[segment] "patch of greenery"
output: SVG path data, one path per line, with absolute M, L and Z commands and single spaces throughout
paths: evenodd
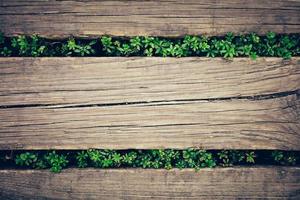
M 288 60 L 292 56 L 299 55 L 299 35 L 277 35 L 271 32 L 264 36 L 259 36 L 254 33 L 246 35 L 240 35 L 236 36 L 230 32 L 224 37 L 186 36 L 182 39 L 169 39 L 153 37 L 135 37 L 129 40 L 120 40 L 105 36 L 100 39 L 102 44 L 104 53 L 109 55 L 124 56 L 160 56 L 164 57 L 168 56 L 173 57 L 199 56 L 231 58 L 236 57 L 247 56 L 255 60 L 257 56 L 271 56 L 282 57 Z
M 29 36 L 5 37 L 0 33 L 0 56 L 89 56 L 148 56 L 171 57 L 201 56 L 212 57 L 223 57 L 229 59 L 236 57 L 248 57 L 255 59 L 259 56 L 263 56 L 282 57 L 286 59 L 300 55 L 300 39 L 299 34 L 281 35 L 277 35 L 273 32 L 269 32 L 264 36 L 260 36 L 254 33 L 241 35 L 235 35 L 229 32 L 227 35 L 218 37 L 194 36 L 187 35 L 183 38 L 169 38 L 151 37 L 147 36 L 143 37 L 121 38 L 114 38 L 107 36 L 102 36 L 99 40 L 91 39 L 70 38 L 65 40 L 49 40 L 35 35 Z
M 27 167 L 30 167 L 36 169 L 42 169 L 49 168 L 53 172 L 60 172 L 63 168 L 67 166 L 68 162 L 67 155 L 59 154 L 58 154 L 54 151 L 46 153 L 42 156 L 39 155 L 39 153 L 27 152 L 21 153 L 16 155 L 15 160 L 16 165 Z
M 221 152 L 217 153 L 220 165 L 224 167 L 227 167 L 232 166 L 245 160 L 245 154 L 235 150 L 222 150 Z
M 24 166 L 31 166 L 35 167 L 35 163 L 36 163 L 38 158 L 37 153 L 33 153 L 27 152 L 25 153 L 23 153 L 16 156 L 15 161 L 17 165 Z
M 272 157 L 275 162 L 281 165 L 295 165 L 298 159 L 295 153 L 293 152 L 274 151 L 273 153 L 272 151 Z
M 57 154 L 55 151 L 47 153 L 44 157 L 45 162 L 46 161 L 52 172 L 56 172 L 56 173 L 61 171 L 64 167 L 66 167 L 69 161 L 67 159 L 67 155 L 68 154 L 64 155 Z
M 69 56 L 84 56 L 91 55 L 95 54 L 95 51 L 92 46 L 96 44 L 96 40 L 93 40 L 85 44 L 79 41 L 78 43 L 74 38 L 69 38 L 71 39 L 68 39 L 67 43 L 62 45 L 61 50 L 62 55 Z
M 43 39 L 42 39 L 35 35 L 29 36 L 31 37 L 21 36 L 15 37 L 11 39 L 11 47 L 14 48 L 10 51 L 14 52 L 18 52 L 18 55 L 23 56 L 31 56 L 35 57 L 44 55 L 45 50 L 46 52 L 46 47 L 44 44 Z
M 186 149 L 182 150 L 168 149 L 138 150 L 109 150 L 89 149 L 91 150 L 75 151 L 38 151 L 16 152 L 13 156 L 0 152 L 0 163 L 4 165 L 7 160 L 5 157 L 9 158 L 9 160 L 14 160 L 15 165 L 27 168 L 40 169 L 49 169 L 53 172 L 59 172 L 63 169 L 70 166 L 75 166 L 81 168 L 91 167 L 100 168 L 141 168 L 168 169 L 177 168 L 181 169 L 188 168 L 193 168 L 196 170 L 203 168 L 212 168 L 217 166 L 224 167 L 229 167 L 238 165 L 271 164 L 289 166 L 298 165 L 299 163 L 300 152 L 270 151 L 227 150 L 216 150 L 218 151 L 195 149 Z
M 233 166 L 237 164 L 255 164 L 255 159 L 257 156 L 255 152 L 253 151 L 247 151 L 229 150 L 223 150 L 217 153 L 219 162 L 219 165 L 226 167 Z

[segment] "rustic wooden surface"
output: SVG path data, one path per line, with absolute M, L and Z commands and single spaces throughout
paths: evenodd
M 168 1 L 164 0 L 160 1 L 53 1 L 55 0 L 43 1 L 0 0 L 0 30 L 8 35 L 21 34 L 30 34 L 34 33 L 49 37 L 63 37 L 72 35 L 79 36 L 113 35 L 120 36 L 150 35 L 161 36 L 178 36 L 188 34 L 196 35 L 200 34 L 217 35 L 222 35 L 228 32 L 240 33 L 251 32 L 257 32 L 262 35 L 268 31 L 272 31 L 280 33 L 294 33 L 300 31 L 300 0 L 190 0 L 186 1 L 178 0 Z
M 254 101 L 245 99 L 239 100 L 191 101 L 179 101 L 163 103 L 146 103 L 127 105 L 108 105 L 81 107 L 60 107 L 46 106 L 5 108 L 1 109 L 0 120 L 0 149 L 75 149 L 98 148 L 126 149 L 135 148 L 145 149 L 162 148 L 181 148 L 196 147 L 212 149 L 271 149 L 300 150 L 300 101 L 295 94 L 285 97 Z
M 256 168 L 242 167 L 240 168 L 226 168 L 202 169 L 197 173 L 192 169 L 179 170 L 175 169 L 170 171 L 166 170 L 138 169 L 114 169 L 110 170 L 88 169 L 68 169 L 58 174 L 53 173 L 41 170 L 0 170 L 0 198 L 8 200 L 45 199 L 99 199 L 103 200 L 120 199 L 196 199 L 262 199 L 300 199 L 300 167 L 258 167 Z
M 0 149 L 70 149 L 103 148 L 123 149 L 132 148 L 177 148 L 198 147 L 212 149 L 271 149 L 300 150 L 300 101 L 296 91 L 300 87 L 299 58 L 294 58 L 290 61 L 285 62 L 277 58 L 266 58 L 253 61 L 247 58 L 234 59 L 231 63 L 220 59 L 196 58 L 38 58 L 1 58 L 0 63 L 1 82 L 0 87 Z M 248 99 L 253 95 L 255 99 Z
M 0 58 L 0 106 L 15 106 L 36 104 L 41 105 L 49 104 L 62 105 L 79 105 L 102 104 L 184 100 L 240 97 L 264 95 L 294 91 L 300 88 L 300 57 L 293 58 L 289 61 L 284 61 L 280 58 L 260 58 L 254 61 L 248 58 L 236 58 L 232 61 L 227 61 L 221 58 L 201 58 L 197 57 L 187 58 L 149 58 L 133 57 L 129 58 L 113 57 L 101 57 L 97 58 Z

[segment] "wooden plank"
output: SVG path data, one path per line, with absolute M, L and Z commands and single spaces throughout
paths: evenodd
M 135 148 L 147 149 L 156 148 L 179 148 L 198 147 L 212 149 L 269 149 L 300 150 L 299 99 L 295 91 L 300 88 L 299 57 L 285 62 L 278 58 L 261 58 L 255 61 L 245 58 L 238 58 L 230 62 L 222 59 L 196 58 L 113 58 L 0 58 L 0 111 L 0 149 L 71 149 L 104 148 L 122 149 Z M 250 100 L 249 96 L 264 97 L 260 100 Z
M 61 106 L 34 106 L 10 108 L 2 108 L 0 115 L 0 149 L 78 149 L 97 148 L 120 149 L 131 149 L 180 148 L 197 147 L 209 149 L 269 149 L 300 150 L 300 99 L 295 94 L 284 97 L 261 100 L 236 99 L 230 100 L 196 101 L 182 101 L 112 105 L 100 105 L 67 107 Z
M 99 58 L 0 58 L 0 106 L 10 106 L 51 104 L 60 105 L 66 104 L 73 105 L 110 104 L 140 102 L 167 101 L 181 100 L 241 97 L 263 95 L 271 95 L 277 93 L 290 92 L 300 89 L 300 58 L 296 57 L 284 62 L 281 58 L 260 58 L 254 61 L 247 58 L 236 58 L 232 61 L 227 61 L 221 58 L 201 58 L 197 57 L 185 58 L 150 58 L 132 57 L 128 58 L 114 57 L 101 57 Z
M 33 1 L 28 2 L 20 0 L 2 0 L 0 3 L 0 30 L 7 35 L 24 34 L 31 34 L 35 33 L 47 37 L 88 36 L 90 37 L 102 35 L 129 36 L 143 35 L 164 36 L 179 36 L 188 34 L 195 35 L 201 34 L 216 35 L 222 35 L 228 32 L 240 33 L 257 32 L 264 35 L 267 31 L 272 31 L 280 33 L 296 33 L 300 31 L 300 1 L 296 0 L 195 0 L 184 1 L 178 0 L 169 1 L 165 0 L 159 1 L 126 1 L 122 0 L 116 1 Z
M 0 198 L 8 200 L 45 199 L 99 199 L 103 200 L 120 199 L 208 199 L 296 199 L 300 198 L 300 167 L 260 167 L 254 168 L 244 167 L 236 168 L 227 168 L 201 169 L 198 173 L 191 169 L 179 170 L 137 169 L 109 169 L 105 170 L 95 169 L 68 169 L 56 174 L 42 170 L 0 170 Z

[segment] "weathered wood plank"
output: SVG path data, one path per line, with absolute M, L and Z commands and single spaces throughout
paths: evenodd
M 98 170 L 100 169 L 68 169 L 58 174 L 54 174 L 50 172 L 41 170 L 0 170 L 0 198 L 8 200 L 29 199 L 99 199 L 103 200 L 120 199 L 207 199 L 293 199 L 300 199 L 300 167 L 268 167 L 246 168 L 242 167 L 240 168 L 226 168 L 202 169 L 197 173 L 193 169 L 177 170 L 128 169 Z
M 0 58 L 0 65 L 0 110 L 0 149 L 70 149 L 103 148 L 123 149 L 132 148 L 176 148 L 199 147 L 211 149 L 231 148 L 236 149 L 246 148 L 251 149 L 300 149 L 299 99 L 295 93 L 300 87 L 299 58 L 284 62 L 278 58 L 261 58 L 255 61 L 245 58 L 234 59 L 231 63 L 220 59 L 198 58 L 40 58 Z M 249 96 L 271 95 L 278 93 L 285 96 L 269 96 L 263 100 L 248 100 Z
M 104 104 L 163 101 L 221 98 L 255 96 L 294 91 L 300 89 L 300 57 L 293 58 L 289 61 L 284 61 L 280 58 L 260 58 L 255 61 L 245 58 L 236 58 L 232 61 L 227 61 L 220 58 L 152 58 L 144 58 L 138 57 L 130 58 L 112 57 L 106 58 L 0 58 L 0 106 L 9 106 L 43 104 L 66 104 L 75 105 Z
M 72 35 L 79 36 L 113 35 L 120 36 L 150 35 L 161 36 L 177 36 L 189 34 L 196 35 L 200 34 L 217 35 L 222 35 L 228 32 L 240 33 L 253 32 L 257 32 L 263 34 L 268 31 L 272 31 L 280 33 L 295 33 L 300 31 L 300 1 L 296 0 L 195 0 L 182 1 L 178 0 L 168 1 L 164 0 L 160 1 L 82 1 L 33 1 L 9 0 L 2 0 L 0 3 L 0 30 L 8 35 L 21 34 L 31 34 L 35 33 L 48 37 L 63 37 Z
M 300 99 L 295 94 L 284 97 L 261 100 L 250 100 L 244 99 L 204 101 L 182 101 L 112 105 L 101 105 L 81 107 L 35 106 L 11 108 L 2 108 L 0 115 L 0 149 L 82 149 L 93 148 L 126 149 L 134 148 L 141 149 L 170 148 L 180 148 L 197 147 L 211 149 L 271 149 L 300 150 Z

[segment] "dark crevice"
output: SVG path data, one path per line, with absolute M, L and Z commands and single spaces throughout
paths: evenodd
M 179 102 L 185 102 L 206 101 L 210 101 L 208 102 L 216 101 L 220 101 L 241 100 L 263 100 L 279 98 L 288 96 L 292 95 L 296 95 L 298 100 L 300 97 L 300 90 L 294 90 L 292 91 L 282 92 L 269 94 L 250 96 L 243 96 L 225 97 L 213 98 L 191 99 L 187 99 L 167 100 L 145 101 L 124 102 L 114 103 L 89 104 L 77 104 L 75 105 L 71 103 L 67 104 L 29 104 L 7 105 L 2 105 L 1 104 L 0 109 L 23 108 L 32 108 L 41 107 L 45 109 L 78 108 L 100 107 L 122 106 L 123 105 L 136 105 L 147 104 L 143 106 L 160 106 L 158 105 L 151 105 L 154 103 L 163 103 L 163 105 L 171 105 L 176 104 Z M 169 104 L 164 104 L 164 103 L 168 103 Z
M 107 168 L 153 168 L 157 169 L 186 168 L 193 168 L 198 169 L 208 167 L 222 167 L 245 166 L 249 167 L 262 166 L 294 166 L 298 167 L 300 164 L 300 151 L 263 150 L 215 150 L 193 149 L 137 149 L 115 150 L 110 149 L 68 150 L 58 150 L 54 151 L 50 150 L 19 150 L 15 151 L 11 150 L 0 150 L 0 169 L 49 169 L 53 172 L 59 172 L 65 168 L 79 168 L 94 167 L 102 169 Z M 58 164 L 61 168 L 55 168 Z M 55 161 L 59 158 L 60 162 Z M 54 160 L 54 164 L 50 160 Z

